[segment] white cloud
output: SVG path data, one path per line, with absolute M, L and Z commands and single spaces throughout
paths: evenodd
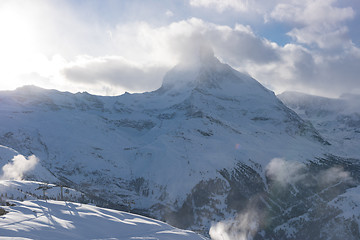
M 278 21 L 292 24 L 295 27 L 287 34 L 298 42 L 305 44 L 315 44 L 321 48 L 328 48 L 341 47 L 346 41 L 350 43 L 350 40 L 347 35 L 349 29 L 344 25 L 347 20 L 354 18 L 355 12 L 351 7 L 339 7 L 335 6 L 336 0 L 308 0 L 304 1 L 296 1 L 284 2 L 277 4 L 273 11 L 270 13 L 271 18 Z
M 124 91 L 147 91 L 152 90 L 161 85 L 162 77 L 166 71 L 180 61 L 189 61 L 194 58 L 194 54 L 200 46 L 206 44 L 214 50 L 215 55 L 225 62 L 241 71 L 247 72 L 267 87 L 278 93 L 287 90 L 299 91 L 328 96 L 338 96 L 345 92 L 355 91 L 356 88 L 360 89 L 358 77 L 360 69 L 355 65 L 360 64 L 360 51 L 357 47 L 352 45 L 342 51 L 328 52 L 312 50 L 297 44 L 288 44 L 282 46 L 256 35 L 250 26 L 237 24 L 232 28 L 228 26 L 210 23 L 196 18 L 175 22 L 164 26 L 154 27 L 147 23 L 140 22 L 118 25 L 111 31 L 113 44 L 117 46 L 117 52 L 122 55 L 82 57 L 72 61 L 68 61 L 62 71 L 73 84 L 72 85 L 97 94 L 118 94 Z M 100 86 L 106 88 L 93 91 Z
M 355 16 L 355 11 L 352 7 L 346 6 L 340 6 L 341 1 L 337 0 L 306 0 L 302 1 L 292 0 L 255 0 L 251 1 L 243 0 L 189 0 L 190 5 L 194 7 L 200 7 L 217 10 L 220 13 L 226 10 L 231 10 L 237 12 L 242 12 L 242 15 L 246 14 L 245 20 L 255 22 L 254 18 L 264 18 L 265 24 L 274 20 L 293 27 L 287 34 L 300 44 L 315 45 L 321 48 L 327 48 L 342 47 L 347 40 L 346 46 L 351 43 L 348 34 L 349 30 L 346 25 L 347 21 L 352 20 Z M 355 4 L 347 1 L 347 4 Z
M 344 181 L 351 181 L 352 179 L 349 172 L 345 171 L 342 167 L 332 167 L 320 171 L 315 174 L 311 174 L 305 164 L 300 162 L 292 161 L 288 161 L 284 159 L 278 158 L 273 158 L 266 167 L 266 176 L 273 181 L 285 187 L 291 185 L 299 183 L 308 185 L 313 186 L 317 186 L 326 187 L 333 184 Z M 310 178 L 313 181 L 308 182 Z
M 162 79 L 168 68 L 163 66 L 151 65 L 141 65 L 127 60 L 121 57 L 113 56 L 97 57 L 82 56 L 75 61 L 68 64 L 63 70 L 65 77 L 72 82 L 88 85 L 99 84 L 107 86 L 110 88 L 120 87 L 121 89 L 125 89 L 132 92 L 137 92 L 155 90 L 161 86 Z
M 301 163 L 297 162 L 286 161 L 286 160 L 279 158 L 275 158 L 270 161 L 266 168 L 266 176 L 272 180 L 277 182 L 285 186 L 289 184 L 294 184 L 306 178 L 305 169 L 305 165 Z
M 63 70 L 65 77 L 75 83 L 89 84 L 100 83 L 105 83 L 114 87 L 119 86 L 130 91 L 140 91 L 153 90 L 161 85 L 162 77 L 167 69 L 168 70 L 178 62 L 195 63 L 199 51 L 204 48 L 213 49 L 217 56 L 227 62 L 239 66 L 246 64 L 262 64 L 279 60 L 279 55 L 276 50 L 279 46 L 266 40 L 258 38 L 253 32 L 250 26 L 246 26 L 238 24 L 233 28 L 223 25 L 218 25 L 206 22 L 196 18 L 172 23 L 166 26 L 159 27 L 155 27 L 143 22 L 133 23 L 126 25 L 119 25 L 111 31 L 113 41 L 115 41 L 121 50 L 122 56 L 86 57 L 82 57 L 68 64 Z
M 255 36 L 250 26 L 246 26 L 238 24 L 233 28 L 223 25 L 219 25 L 211 23 L 196 18 L 175 22 L 163 27 L 154 28 L 147 24 L 143 23 L 131 27 L 130 33 L 124 30 L 128 27 L 120 27 L 121 31 L 117 34 L 131 36 L 133 30 L 137 33 L 131 41 L 137 43 L 143 50 L 147 49 L 147 51 L 155 61 L 171 62 L 173 65 L 185 57 L 190 57 L 199 44 L 207 44 L 211 45 L 217 55 L 222 58 L 227 60 L 230 58 L 239 63 L 246 61 L 263 62 L 267 62 L 278 58 L 277 54 L 274 50 L 276 44 L 271 43 Z
M 196 18 L 192 18 L 160 27 L 154 27 L 145 23 L 139 23 L 128 25 L 118 25 L 114 35 L 118 36 L 120 46 L 128 47 L 122 51 L 127 59 L 147 61 L 153 60 L 161 65 L 166 63 L 169 68 L 189 53 L 194 52 L 194 35 L 201 36 L 205 43 L 212 47 L 217 57 L 241 71 L 247 72 L 269 88 L 278 93 L 287 90 L 293 90 L 334 97 L 338 96 L 345 92 L 353 91 L 360 88 L 358 77 L 360 69 L 354 66 L 360 61 L 359 49 L 350 42 L 338 36 L 332 37 L 326 35 L 322 38 L 315 35 L 304 36 L 305 40 L 300 41 L 310 41 L 311 37 L 316 37 L 312 40 L 324 47 L 341 46 L 341 50 L 333 51 L 319 51 L 315 49 L 310 49 L 295 43 L 282 46 L 256 35 L 250 26 L 236 24 L 233 28 L 226 25 L 213 24 Z M 126 43 L 120 36 L 128 36 Z M 130 42 L 137 47 L 129 49 Z M 142 59 L 134 59 L 134 56 L 143 56 Z M 342 21 L 346 17 L 337 17 Z M 338 34 L 330 31 L 329 34 Z M 339 35 L 344 34 L 340 31 Z
M 249 208 L 246 212 L 236 215 L 238 216 L 234 219 L 222 221 L 212 225 L 210 229 L 209 234 L 212 240 L 244 240 L 253 239 L 259 227 L 260 217 L 257 211 Z
M 343 181 L 351 181 L 352 179 L 349 172 L 343 171 L 345 170 L 341 167 L 331 167 L 331 168 L 321 171 L 318 175 L 318 184 L 321 186 L 325 186 L 331 184 L 332 184 Z
M 311 25 L 301 28 L 295 28 L 288 32 L 288 35 L 295 39 L 297 42 L 312 45 L 310 44 L 315 44 L 321 48 L 331 48 L 342 47 L 346 46 L 351 43 L 347 37 L 348 29 L 345 25 L 336 29 L 329 27 L 317 25 Z
M 171 17 L 175 15 L 174 14 L 171 10 L 167 10 L 165 13 L 165 14 L 167 17 Z
M 27 158 L 22 155 L 16 155 L 12 160 L 12 161 L 2 167 L 2 172 L 3 172 L 0 178 L 0 179 L 9 180 L 22 180 L 25 173 L 35 168 L 36 165 L 38 164 L 39 160 L 36 156 L 33 155 Z
M 339 23 L 350 19 L 354 17 L 354 10 L 350 7 L 342 8 L 334 6 L 334 4 L 338 0 L 312 0 L 296 1 L 292 0 L 290 1 L 284 1 L 278 4 L 271 13 L 271 17 L 277 20 L 296 23 L 300 23 L 308 25 L 315 24 L 320 24 L 335 25 Z
M 274 24 L 286 24 L 293 28 L 287 34 L 293 38 L 294 42 L 281 46 L 258 35 L 257 29 L 247 25 L 232 23 L 217 24 L 196 18 L 173 22 L 151 24 L 143 21 L 126 21 L 115 24 L 109 24 L 96 17 L 90 19 L 83 16 L 93 12 L 77 12 L 66 2 L 51 2 L 37 1 L 33 4 L 27 1 L 15 0 L 2 2 L 0 13 L 0 26 L 3 31 L 0 40 L 1 88 L 5 89 L 14 88 L 26 84 L 35 84 L 43 87 L 71 91 L 86 91 L 97 94 L 119 94 L 125 91 L 149 91 L 160 85 L 163 72 L 175 65 L 178 61 L 191 59 L 192 53 L 203 43 L 213 48 L 215 55 L 238 70 L 247 72 L 267 87 L 279 93 L 285 90 L 293 90 L 328 96 L 336 96 L 346 92 L 360 93 L 359 73 L 360 49 L 349 39 L 349 29 L 346 22 L 354 18 L 354 10 L 349 7 L 341 7 L 336 0 L 295 1 L 275 0 L 234 1 L 196 0 L 190 1 L 191 6 L 216 8 L 220 11 L 231 10 L 242 11 L 241 15 L 255 12 L 256 17 L 265 17 Z M 161 9 L 160 14 L 169 22 L 171 13 L 165 9 L 172 9 L 172 4 Z M 85 54 L 90 56 L 86 63 L 81 62 Z M 175 16 L 181 20 L 180 12 Z M 220 19 L 218 14 L 214 21 Z M 14 15 L 4 13 L 18 13 Z
M 248 8 L 248 0 L 190 0 L 190 5 L 191 5 L 195 7 L 201 7 L 214 8 L 221 12 L 228 9 L 232 9 L 236 11 L 246 11 Z

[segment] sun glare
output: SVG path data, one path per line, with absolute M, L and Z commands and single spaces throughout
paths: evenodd
M 0 75 L 2 79 L 0 89 L 10 89 L 18 86 L 17 79 L 18 76 L 30 70 L 31 63 L 31 59 L 38 49 L 36 38 L 37 34 L 32 22 L 26 16 L 25 12 L 18 11 L 13 7 L 5 6 L 0 9 L 0 27 L 1 31 L 0 46 Z

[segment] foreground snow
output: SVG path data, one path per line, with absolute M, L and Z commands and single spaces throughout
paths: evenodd
M 4 207 L 9 213 L 0 217 L 0 239 L 104 239 L 145 239 L 172 240 L 189 239 L 193 240 L 205 238 L 190 231 L 181 230 L 159 221 L 137 215 L 109 209 L 101 208 L 90 205 L 68 202 L 35 200 L 33 201 L 11 201 L 17 206 Z

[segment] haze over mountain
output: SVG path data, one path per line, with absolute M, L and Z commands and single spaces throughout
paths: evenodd
M 165 75 L 162 86 L 156 91 L 139 94 L 126 94 L 113 97 L 97 96 L 86 93 L 74 94 L 28 86 L 0 93 L 0 144 L 11 148 L 27 157 L 34 155 L 39 159 L 35 169 L 42 169 L 44 174 L 25 175 L 26 179 L 50 182 L 65 185 L 83 193 L 89 200 L 101 206 L 106 206 L 124 210 L 130 207 L 132 211 L 159 219 L 176 226 L 208 234 L 215 240 L 228 235 L 230 240 L 235 238 L 276 239 L 328 239 L 357 239 L 359 235 L 359 214 L 353 216 L 346 214 L 359 195 L 358 182 L 360 176 L 358 154 L 346 159 L 327 137 L 325 130 L 318 131 L 310 121 L 306 121 L 282 103 L 274 94 L 248 75 L 241 73 L 222 63 L 207 49 L 200 48 L 197 58 L 179 64 Z

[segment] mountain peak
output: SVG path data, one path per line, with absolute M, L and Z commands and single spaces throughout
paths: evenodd
M 214 52 L 211 46 L 202 41 L 198 40 L 193 44 L 189 44 L 185 51 L 181 53 L 181 56 L 178 64 L 165 75 L 161 89 L 166 91 L 171 89 L 176 90 L 182 89 L 193 88 L 199 83 L 199 75 L 203 72 L 216 71 L 220 68 L 223 68 L 223 64 L 215 57 Z
M 193 59 L 188 62 L 182 62 L 177 65 L 166 74 L 164 78 L 163 83 L 161 88 L 166 90 L 173 89 L 194 88 L 200 81 L 199 76 L 200 78 L 201 73 L 213 71 L 213 72 L 217 72 L 217 69 L 223 65 L 215 56 L 209 57 L 211 56 L 203 56 L 195 60 Z
M 228 65 L 219 61 L 215 56 L 211 49 L 201 48 L 197 50 L 196 57 L 186 62 L 181 62 L 168 72 L 164 77 L 162 86 L 157 92 L 162 94 L 165 93 L 172 95 L 176 95 L 189 92 L 195 89 L 203 92 L 230 97 L 239 96 L 245 97 L 249 95 L 255 95 L 260 94 L 262 97 L 265 91 L 267 95 L 270 91 L 263 86 L 249 75 L 239 72 Z

